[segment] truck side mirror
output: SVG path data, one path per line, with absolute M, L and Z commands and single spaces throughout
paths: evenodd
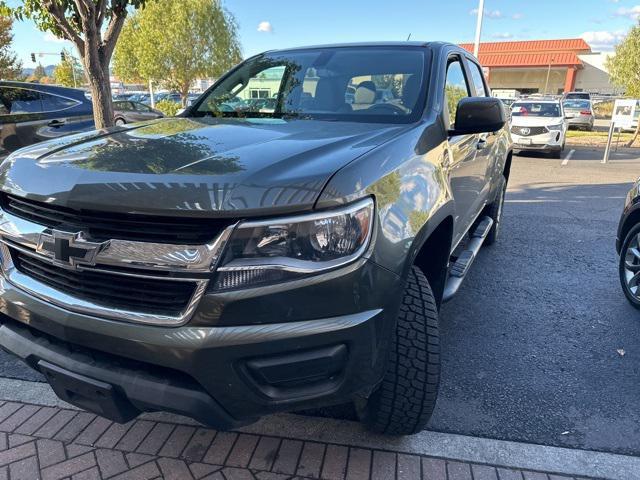
M 494 132 L 503 128 L 507 121 L 506 114 L 502 103 L 499 99 L 490 97 L 465 97 L 459 101 L 457 108 L 454 129 L 449 131 L 449 136 L 482 133 Z

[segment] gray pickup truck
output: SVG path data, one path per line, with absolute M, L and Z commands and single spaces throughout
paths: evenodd
M 441 303 L 454 296 L 481 246 L 496 241 L 513 150 L 500 100 L 492 98 L 476 58 L 451 44 L 404 42 L 310 47 L 268 52 L 248 59 L 226 74 L 179 117 L 70 136 L 15 151 L 0 166 L 0 345 L 42 373 L 61 399 L 122 423 L 145 411 L 176 411 L 223 430 L 252 422 L 267 414 L 352 402 L 364 423 L 377 432 L 408 435 L 424 428 L 436 403 L 440 372 L 438 314 Z M 275 99 L 263 105 L 253 99 Z

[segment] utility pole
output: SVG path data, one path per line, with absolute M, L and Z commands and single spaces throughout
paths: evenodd
M 546 95 L 548 92 L 548 87 L 550 76 L 551 66 L 554 61 L 554 59 L 555 58 L 551 57 L 549 62 L 547 75 L 546 78 L 544 93 Z
M 476 28 L 474 46 L 474 56 L 478 57 L 480 45 L 480 41 L 482 28 L 484 9 L 484 0 L 479 0 L 479 4 L 478 8 Z

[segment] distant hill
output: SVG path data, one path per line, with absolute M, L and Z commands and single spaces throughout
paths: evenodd
M 56 65 L 49 65 L 44 67 L 47 76 L 52 76 Z M 35 68 L 23 68 L 23 74 L 27 77 L 31 75 L 35 70 Z

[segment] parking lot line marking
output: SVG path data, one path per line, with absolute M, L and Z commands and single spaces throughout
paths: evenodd
M 564 159 L 561 164 L 562 166 L 566 166 L 572 157 L 575 152 L 575 149 L 571 149 L 573 150 L 570 150 Z

